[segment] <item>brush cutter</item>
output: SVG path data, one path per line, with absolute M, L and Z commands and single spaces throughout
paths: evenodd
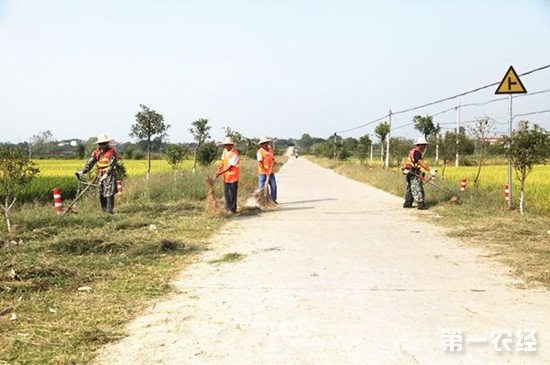
M 424 182 L 428 183 L 433 186 L 447 193 L 448 194 L 452 195 L 450 202 L 453 203 L 457 202 L 459 198 L 458 197 L 457 195 L 450 191 L 438 185 L 433 181 L 434 177 L 427 179 L 423 176 L 419 174 L 413 173 L 415 172 L 410 171 L 411 174 L 419 178 Z
M 86 192 L 91 186 L 98 186 L 97 182 L 96 184 L 97 176 L 93 178 L 90 182 L 87 182 L 82 180 L 80 175 L 79 174 L 75 174 L 80 183 L 85 186 L 83 190 L 79 193 L 71 203 L 60 215 L 62 216 L 69 211 L 72 211 L 72 208 L 75 204 Z

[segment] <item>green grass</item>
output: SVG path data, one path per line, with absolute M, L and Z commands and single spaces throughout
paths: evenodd
M 230 253 L 226 254 L 220 258 L 219 259 L 211 260 L 208 262 L 211 264 L 232 263 L 237 262 L 243 260 L 246 255 L 234 252 L 235 253 Z
M 205 249 L 207 239 L 219 229 L 227 218 L 208 216 L 205 212 L 206 174 L 212 175 L 215 169 L 213 165 L 205 171 L 200 170 L 196 175 L 167 173 L 153 176 L 147 181 L 142 177 L 129 178 L 125 185 L 124 195 L 116 200 L 115 215 L 104 214 L 100 211 L 96 192 L 92 192 L 76 205 L 77 214 L 69 214 L 63 217 L 57 216 L 52 206 L 38 203 L 29 203 L 17 207 L 13 215 L 14 231 L 8 234 L 2 224 L 0 237 L 0 360 L 12 364 L 77 364 L 89 362 L 100 346 L 124 336 L 124 325 L 138 314 L 152 301 L 172 291 L 170 283 L 176 274 L 192 261 L 193 255 Z M 256 187 L 257 178 L 254 160 L 241 162 L 241 179 L 239 189 L 239 202 L 244 201 Z M 223 197 L 221 180 L 217 182 L 217 195 Z M 77 290 L 84 286 L 92 287 L 90 292 Z
M 425 184 L 426 198 L 431 214 L 420 216 L 436 224 L 440 224 L 449 228 L 449 235 L 459 238 L 461 241 L 486 248 L 490 256 L 510 266 L 515 276 L 524 280 L 527 286 L 542 285 L 550 289 L 550 238 L 548 221 L 550 214 L 543 211 L 530 212 L 522 216 L 516 211 L 509 211 L 503 203 L 501 198 L 489 191 L 470 189 L 461 193 L 453 181 L 437 181 L 443 186 L 456 192 L 460 199 L 458 204 L 452 204 L 448 201 L 452 195 L 443 192 Z M 312 161 L 348 177 L 371 185 L 400 197 L 404 196 L 406 184 L 402 175 L 396 170 L 365 166 L 359 164 L 312 157 L 307 158 Z M 439 218 L 434 220 L 434 214 Z

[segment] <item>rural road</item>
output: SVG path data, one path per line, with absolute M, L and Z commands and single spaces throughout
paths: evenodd
M 128 326 L 128 338 L 104 349 L 96 360 L 101 364 L 436 364 L 550 364 L 550 295 L 547 290 L 517 290 L 507 268 L 485 257 L 486 252 L 463 245 L 457 240 L 446 237 L 443 230 L 418 217 L 426 214 L 433 220 L 438 219 L 433 213 L 402 209 L 402 199 L 347 178 L 301 159 L 290 159 L 278 175 L 281 209 L 252 217 L 237 217 L 227 224 L 224 233 L 213 238 L 211 246 L 197 261 L 181 274 L 174 284 L 180 292 L 157 304 Z M 443 330 L 463 330 L 462 351 L 443 351 Z M 217 264 L 208 262 L 233 252 L 245 255 L 241 261 Z M 518 352 L 522 345 L 528 349 L 531 343 L 527 329 L 536 330 L 536 352 Z M 504 351 L 495 351 L 491 340 L 500 338 L 495 344 Z M 523 343 L 518 333 L 521 329 L 525 335 Z M 505 350 L 509 338 L 511 351 Z M 498 333 L 510 330 L 510 336 Z

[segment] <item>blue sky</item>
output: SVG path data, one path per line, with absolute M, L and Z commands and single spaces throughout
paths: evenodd
M 221 139 L 223 126 L 228 126 L 249 136 L 299 137 L 303 132 L 325 137 L 333 133 L 383 116 L 390 109 L 395 111 L 449 96 L 500 80 L 511 64 L 521 73 L 550 63 L 550 0 L 428 1 L 165 1 L 60 1 L 0 1 L 0 120 L 3 126 L 0 141 L 22 141 L 42 130 L 50 129 L 56 138 L 87 137 L 105 132 L 120 141 L 129 140 L 128 133 L 140 102 L 163 114 L 172 127 L 169 132 L 171 142 L 190 141 L 189 124 L 198 117 L 211 119 L 213 137 Z M 486 114 L 498 120 L 497 131 L 506 131 L 507 103 L 501 102 L 482 107 L 462 109 L 462 118 L 467 121 Z M 550 109 L 550 93 L 515 99 L 514 114 Z M 550 69 L 521 78 L 529 92 L 550 89 Z M 455 101 L 394 117 L 394 127 L 409 123 L 414 114 L 434 113 L 457 105 Z M 482 102 L 496 98 L 491 89 L 462 98 L 461 103 Z M 550 112 L 528 118 L 550 129 Z M 419 134 L 409 127 L 396 130 L 394 134 L 413 138 Z M 435 118 L 436 122 L 449 123 L 457 119 L 453 111 Z M 343 135 L 356 136 L 373 131 L 374 125 Z

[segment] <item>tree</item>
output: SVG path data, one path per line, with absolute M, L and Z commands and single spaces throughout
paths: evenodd
M 383 163 L 384 159 L 384 143 L 386 139 L 386 137 L 389 133 L 390 131 L 390 127 L 388 122 L 380 122 L 375 129 L 375 133 L 378 137 L 380 142 L 381 160 Z
M 391 137 L 390 140 L 390 147 L 392 152 L 393 160 L 398 167 L 403 163 L 404 158 L 409 155 L 408 154 L 414 144 L 414 141 L 403 137 Z
M 200 165 L 204 166 L 208 166 L 212 164 L 212 162 L 219 158 L 220 153 L 219 148 L 215 142 L 207 142 L 202 144 L 197 151 L 197 156 L 196 158 Z
M 455 158 L 456 152 L 456 133 L 448 131 L 441 140 L 439 146 L 439 156 L 443 161 L 443 166 L 440 177 L 444 179 L 445 169 L 448 163 Z
M 83 143 L 79 143 L 76 147 L 75 152 L 76 154 L 79 159 L 84 159 L 84 158 L 86 154 L 86 147 Z
M 194 174 L 196 169 L 197 155 L 198 151 L 201 146 L 210 136 L 209 131 L 211 127 L 208 124 L 208 119 L 201 118 L 191 123 L 193 127 L 189 129 L 195 140 L 197 144 L 194 150 L 194 160 L 192 173 Z
M 372 142 L 368 134 L 363 135 L 365 136 L 360 137 L 357 143 L 357 147 L 355 151 L 355 155 L 359 160 L 361 164 L 365 164 L 369 153 Z
M 136 123 L 131 128 L 130 138 L 131 137 L 138 140 L 147 140 L 147 159 L 148 161 L 147 178 L 149 178 L 151 167 L 151 141 L 153 136 L 157 136 L 162 139 L 166 137 L 167 133 L 166 132 L 170 125 L 164 123 L 164 117 L 160 114 L 144 105 L 140 103 L 141 110 L 135 115 Z
M 0 201 L 1 199 L 0 207 L 3 209 L 8 232 L 11 232 L 10 211 L 16 201 L 18 196 L 22 190 L 35 176 L 40 171 L 28 157 L 23 149 L 7 148 L 2 148 L 0 151 Z
M 188 153 L 188 148 L 182 145 L 174 144 L 168 144 L 164 149 L 164 155 L 167 161 L 175 172 L 180 164 L 185 158 Z
M 31 149 L 32 149 L 36 155 L 47 155 L 51 150 L 51 145 L 53 141 L 53 133 L 49 130 L 44 131 L 40 131 L 30 139 L 29 152 L 29 157 L 30 159 L 32 154 Z
M 508 153 L 517 178 L 520 182 L 520 213 L 524 214 L 524 192 L 525 182 L 532 169 L 535 164 L 544 164 L 548 158 L 550 145 L 548 132 L 537 124 L 530 125 L 528 121 L 521 121 L 518 128 L 513 132 L 511 137 L 505 138 L 505 144 L 508 148 Z
M 435 126 L 433 123 L 433 117 L 427 115 L 423 117 L 419 115 L 417 115 L 413 117 L 413 119 L 414 127 L 421 132 L 426 139 L 428 139 L 430 135 L 434 134 L 437 131 Z
M 479 157 L 478 168 L 476 176 L 474 180 L 474 186 L 477 190 L 479 183 L 479 178 L 483 162 L 484 155 L 487 144 L 486 139 L 493 127 L 493 123 L 491 122 L 489 117 L 484 117 L 479 119 L 475 122 L 474 126 L 470 128 L 472 133 L 476 139 L 478 143 L 479 149 Z

